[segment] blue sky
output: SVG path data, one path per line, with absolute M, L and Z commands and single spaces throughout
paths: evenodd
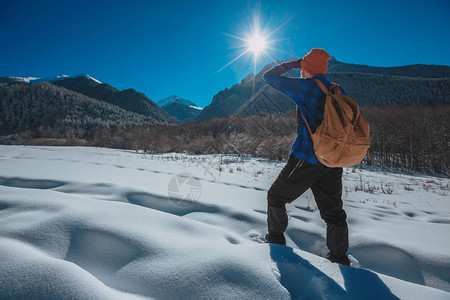
M 450 1 L 304 1 L 300 0 L 266 1 L 229 0 L 225 1 L 111 1 L 82 0 L 78 1 L 44 1 L 0 0 L 0 76 L 25 76 L 50 77 L 60 74 L 73 74 L 85 73 L 120 89 L 133 88 L 144 93 L 155 102 L 170 95 L 174 94 L 192 101 L 203 107 L 209 104 L 216 93 L 239 82 L 249 73 L 276 59 L 284 59 L 288 57 L 301 57 L 315 47 L 324 48 L 339 61 L 377 66 L 394 66 L 420 63 L 450 65 L 450 20 Z M 257 14 L 261 29 L 268 33 L 277 29 L 270 37 L 272 50 L 267 50 L 270 56 L 261 56 L 255 66 L 251 54 L 246 54 L 232 64 L 217 72 L 246 49 L 241 47 L 243 42 L 227 34 L 244 37 L 251 32 Z

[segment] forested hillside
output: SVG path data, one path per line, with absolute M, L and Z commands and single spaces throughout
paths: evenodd
M 437 105 L 450 104 L 450 78 L 425 78 L 417 77 L 417 78 L 402 76 L 389 76 L 377 74 L 351 73 L 337 73 L 333 72 L 326 74 L 330 81 L 338 83 L 362 106 L 369 105 L 376 105 L 380 106 L 389 105 Z
M 450 78 L 450 67 L 441 65 L 427 65 L 419 64 L 403 66 L 391 67 L 378 67 L 363 65 L 343 63 L 332 59 L 330 59 L 331 64 L 329 65 L 328 72 L 339 73 L 343 72 L 346 73 L 351 72 L 358 73 L 362 73 L 381 74 L 393 76 L 407 76 L 411 77 L 434 78 Z
M 441 105 L 450 103 L 450 67 L 446 66 L 420 65 L 387 68 L 363 66 L 343 63 L 330 58 L 329 70 L 326 74 L 328 79 L 341 85 L 346 91 L 350 95 L 363 106 L 368 105 Z M 295 108 L 295 104 L 282 93 L 277 92 L 262 80 L 262 75 L 275 64 L 265 66 L 255 77 L 251 74 L 240 83 L 222 91 L 215 95 L 210 105 L 206 107 L 199 118 L 205 120 L 215 117 L 229 116 L 235 114 L 248 115 L 258 113 L 285 113 Z M 299 77 L 299 69 L 293 69 L 284 75 L 290 77 Z
M 103 85 L 83 76 L 80 76 L 75 78 L 69 78 L 52 82 L 52 84 L 60 86 L 83 94 L 89 97 L 97 99 L 115 105 L 128 111 L 147 116 L 160 122 L 175 122 L 175 118 L 174 118 L 161 108 L 145 95 L 133 89 L 128 89 L 121 91 L 108 84 L 103 83 Z
M 62 125 L 77 128 L 89 129 L 96 126 L 101 127 L 123 128 L 129 126 L 143 124 L 154 125 L 166 123 L 135 113 L 124 110 L 116 106 L 106 103 L 46 82 L 36 84 L 10 84 L 0 83 L 0 129 L 4 132 L 13 131 L 17 131 L 25 129 L 34 129 L 40 126 L 49 127 Z

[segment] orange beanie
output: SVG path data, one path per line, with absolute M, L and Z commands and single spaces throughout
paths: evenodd
M 301 63 L 301 68 L 305 70 L 307 72 L 313 75 L 321 74 L 325 74 L 327 70 L 328 65 L 328 61 L 330 57 L 330 56 L 326 51 L 322 49 L 314 48 L 307 54 L 302 58 Z

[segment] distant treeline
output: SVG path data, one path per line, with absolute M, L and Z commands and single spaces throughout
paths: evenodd
M 86 145 L 128 149 L 140 149 L 152 152 L 183 152 L 195 154 L 218 153 L 230 153 L 257 156 L 276 160 L 287 159 L 292 143 L 295 138 L 295 113 L 291 110 L 288 114 L 238 116 L 201 121 L 172 126 L 152 126 L 146 125 L 117 128 L 74 126 L 57 126 L 49 127 L 41 126 L 37 128 L 25 130 L 12 135 L 0 137 L 0 142 L 10 144 L 47 144 Z M 362 108 L 363 112 L 371 124 L 371 164 L 378 166 L 423 172 L 430 174 L 445 174 L 450 177 L 450 139 L 448 121 L 450 117 L 450 105 L 442 105 L 438 107 L 430 106 L 372 106 Z M 370 163 L 365 159 L 364 164 Z

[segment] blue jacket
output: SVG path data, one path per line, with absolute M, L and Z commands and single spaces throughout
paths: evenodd
M 317 75 L 312 78 L 290 78 L 281 75 L 293 68 L 293 62 L 287 62 L 276 66 L 267 71 L 263 76 L 263 79 L 274 88 L 290 97 L 303 112 L 304 116 L 308 123 L 312 132 L 314 132 L 323 120 L 324 107 L 326 95 L 320 89 L 314 79 L 319 79 L 329 89 L 332 83 L 322 74 Z M 291 153 L 298 158 L 312 164 L 323 165 L 317 158 L 314 152 L 313 143 L 305 123 L 302 117 L 300 117 L 300 124 L 297 128 L 297 136 L 292 146 Z M 341 88 L 342 93 L 345 94 L 345 91 Z

